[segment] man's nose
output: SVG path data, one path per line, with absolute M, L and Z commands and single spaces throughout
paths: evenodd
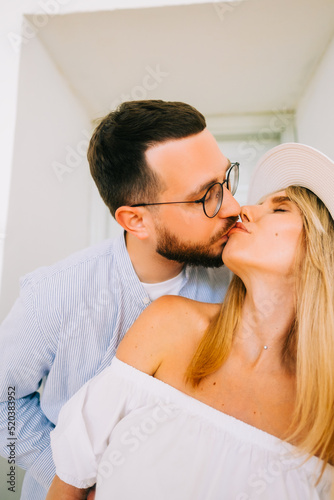
M 223 189 L 223 198 L 222 205 L 218 213 L 218 216 L 222 218 L 233 217 L 233 216 L 238 217 L 240 214 L 241 209 L 239 204 L 228 189 L 224 186 Z

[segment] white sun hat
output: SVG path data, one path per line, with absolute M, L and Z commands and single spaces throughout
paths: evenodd
M 325 205 L 334 220 L 334 161 L 319 151 L 309 146 L 297 143 L 284 143 L 269 150 L 259 161 L 252 175 L 248 196 L 248 204 L 255 204 L 264 196 L 278 190 L 282 190 L 289 186 L 295 185 L 307 188 L 317 195 Z

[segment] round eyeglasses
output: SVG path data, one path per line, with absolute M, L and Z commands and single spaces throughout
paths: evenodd
M 218 182 L 211 185 L 202 198 L 192 201 L 178 201 L 170 202 L 148 203 L 143 203 L 131 205 L 133 207 L 149 206 L 154 205 L 177 204 L 202 203 L 204 213 L 209 218 L 215 217 L 218 213 L 222 205 L 223 199 L 223 187 L 225 183 L 227 188 L 233 196 L 237 190 L 239 179 L 239 163 L 234 161 L 227 172 L 226 179 L 221 183 Z

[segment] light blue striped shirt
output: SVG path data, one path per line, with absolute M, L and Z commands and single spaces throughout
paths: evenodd
M 146 308 L 150 301 L 134 270 L 125 245 L 124 235 L 117 238 L 79 252 L 49 267 L 40 268 L 22 278 L 20 296 L 0 328 L 0 438 L 1 454 L 7 458 L 9 451 L 8 443 L 15 439 L 15 454 L 16 464 L 27 470 L 25 475 L 21 500 L 45 500 L 46 493 L 55 474 L 51 451 L 49 434 L 56 424 L 59 412 L 64 403 L 88 380 L 109 366 L 121 339 L 141 312 Z M 180 292 L 182 296 L 205 302 L 220 302 L 224 298 L 229 279 L 228 269 L 210 269 L 187 267 L 185 282 Z M 8 387 L 15 387 L 16 422 L 15 435 L 10 437 L 8 427 Z M 45 382 L 41 398 L 38 392 L 43 377 Z

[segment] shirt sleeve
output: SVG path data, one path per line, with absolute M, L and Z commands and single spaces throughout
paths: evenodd
M 27 281 L 22 287 L 20 296 L 0 328 L 0 440 L 1 454 L 7 458 L 10 452 L 9 443 L 15 440 L 15 456 L 16 464 L 25 469 L 29 469 L 33 477 L 45 488 L 49 487 L 55 473 L 50 444 L 50 431 L 54 428 L 54 424 L 47 419 L 40 406 L 40 396 L 38 390 L 43 378 L 50 371 L 54 355 L 53 350 L 45 339 L 38 326 L 34 311 L 31 286 Z M 11 418 L 9 426 L 9 414 Z
M 88 382 L 64 405 L 59 414 L 57 426 L 51 433 L 51 441 L 53 457 L 56 468 L 56 474 L 65 482 L 79 488 L 87 488 L 96 483 L 97 477 L 98 465 L 103 454 L 109 443 L 109 438 L 114 427 L 129 411 L 129 399 L 131 390 L 126 382 L 117 373 L 117 360 L 114 359 L 108 368 Z

